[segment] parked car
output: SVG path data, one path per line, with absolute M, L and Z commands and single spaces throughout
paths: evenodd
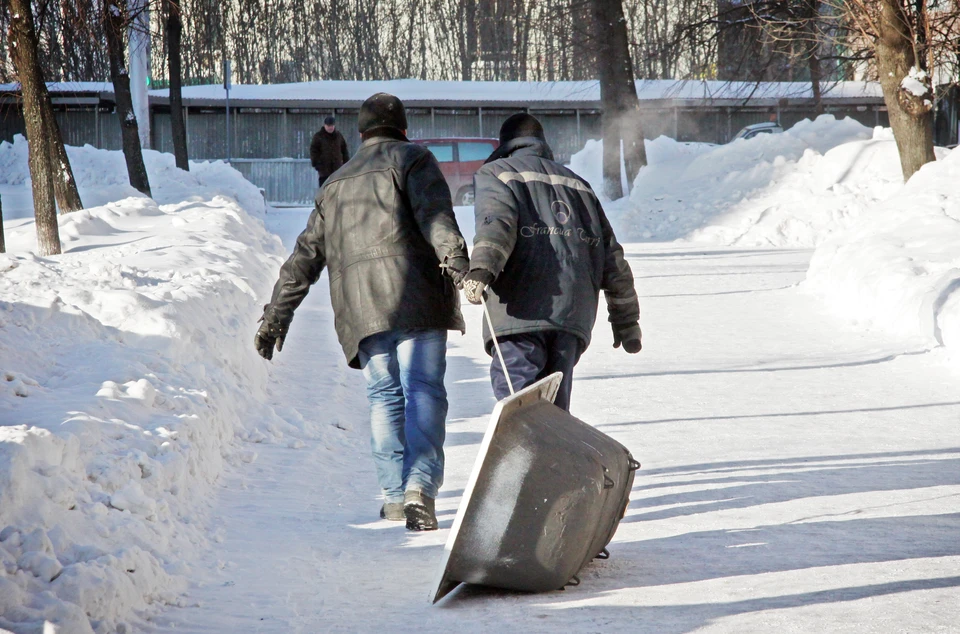
M 499 144 L 498 139 L 484 138 L 430 138 L 428 139 L 412 139 L 413 142 L 426 146 L 437 158 L 450 190 L 455 205 L 472 205 L 474 197 L 473 176 Z
M 732 140 L 741 139 L 749 139 L 762 134 L 774 134 L 783 132 L 783 128 L 776 122 L 764 122 L 746 126 L 737 133 Z

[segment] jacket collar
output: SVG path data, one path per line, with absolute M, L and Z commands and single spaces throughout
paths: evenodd
M 361 147 L 367 147 L 367 146 L 388 141 L 401 141 L 408 142 L 409 140 L 402 131 L 396 128 L 388 126 L 381 126 L 370 129 L 362 135 L 368 137 L 362 142 Z
M 488 163 L 503 158 L 515 156 L 535 156 L 550 160 L 554 159 L 552 151 L 546 141 L 537 137 L 517 137 L 499 146 L 484 163 Z

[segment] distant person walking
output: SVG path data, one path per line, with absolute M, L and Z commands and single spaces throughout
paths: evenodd
M 344 137 L 336 128 L 336 121 L 334 116 L 327 116 L 321 129 L 313 135 L 310 147 L 310 154 L 311 164 L 318 174 L 319 187 L 322 187 L 327 178 L 348 161 L 350 157 Z
M 371 445 L 384 502 L 380 517 L 404 522 L 410 530 L 436 530 L 435 499 L 443 480 L 445 425 L 448 403 L 444 384 L 447 330 L 465 330 L 456 286 L 467 272 L 468 259 L 465 243 L 454 216 L 450 192 L 437 160 L 426 147 L 409 142 L 405 135 L 407 124 L 403 103 L 391 94 L 377 93 L 363 103 L 358 119 L 362 142 L 355 156 L 332 176 L 316 197 L 315 207 L 288 260 L 283 265 L 254 342 L 259 353 L 268 360 L 281 347 L 296 310 L 325 267 L 329 269 L 329 286 L 337 334 L 349 367 L 363 370 L 371 413 Z
M 574 367 L 590 342 L 597 315 L 600 290 L 604 291 L 615 348 L 622 346 L 629 354 L 641 351 L 638 299 L 631 270 L 598 199 L 586 181 L 554 160 L 539 120 L 522 112 L 509 117 L 500 129 L 500 145 L 475 176 L 475 208 L 476 230 L 469 272 L 462 283 L 467 300 L 479 305 L 485 289 L 489 290 L 486 301 L 513 387 L 518 390 L 554 372 L 563 371 L 563 379 L 554 403 L 568 411 Z M 500 360 L 492 353 L 492 335 L 484 324 L 485 349 L 493 358 L 490 371 L 494 393 L 499 400 L 511 394 Z

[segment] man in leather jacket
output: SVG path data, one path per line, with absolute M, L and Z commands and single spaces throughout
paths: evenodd
M 362 143 L 354 157 L 330 176 L 318 194 L 314 209 L 288 260 L 283 265 L 270 302 L 266 307 L 254 342 L 261 355 L 270 360 L 274 349 L 280 350 L 295 311 L 325 267 L 329 270 L 331 301 L 337 334 L 348 364 L 364 372 L 371 411 L 372 450 L 384 501 L 380 517 L 405 522 L 409 530 L 437 529 L 434 501 L 443 480 L 445 421 L 448 406 L 444 383 L 447 330 L 465 330 L 456 287 L 468 269 L 466 246 L 453 214 L 450 192 L 436 158 L 424 147 L 406 140 L 407 121 L 403 104 L 394 96 L 378 92 L 362 105 L 358 119 Z
M 633 275 L 597 197 L 584 179 L 554 161 L 539 120 L 524 112 L 507 118 L 500 131 L 500 145 L 475 176 L 475 208 L 476 232 L 468 276 L 462 282 L 466 298 L 477 305 L 484 296 L 514 389 L 518 390 L 558 370 L 564 375 L 554 404 L 569 410 L 573 369 L 590 342 L 597 314 L 600 290 L 604 291 L 615 346 L 632 354 L 641 351 L 638 296 L 635 291 Z M 483 323 L 486 351 L 492 356 L 491 381 L 498 400 L 510 394 L 507 378 L 497 356 L 492 354 L 493 336 Z

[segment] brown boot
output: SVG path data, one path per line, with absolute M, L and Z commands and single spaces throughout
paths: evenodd
M 404 504 L 400 502 L 393 503 L 389 502 L 385 502 L 380 511 L 380 518 L 392 521 L 404 521 L 406 518 L 404 510 Z
M 420 490 L 406 490 L 404 498 L 403 510 L 406 520 L 406 526 L 407 530 L 422 531 L 436 530 L 439 526 L 435 513 L 435 499 L 424 495 Z

